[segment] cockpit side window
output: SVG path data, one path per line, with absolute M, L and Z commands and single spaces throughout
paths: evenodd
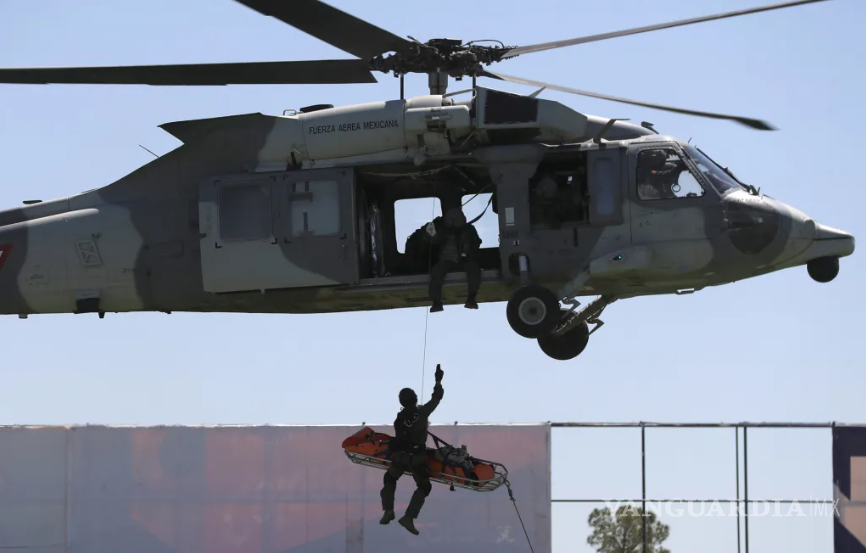
M 637 191 L 639 199 L 647 200 L 683 198 L 694 198 L 703 196 L 705 192 L 703 188 L 697 180 L 691 173 L 680 155 L 671 148 L 658 148 L 642 150 L 638 155 L 637 172 Z

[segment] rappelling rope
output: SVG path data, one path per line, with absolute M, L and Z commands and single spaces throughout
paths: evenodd
M 427 350 L 428 328 L 430 308 L 426 308 L 425 311 L 425 318 L 424 339 L 422 363 L 422 372 L 421 397 L 424 398 L 424 389 L 426 369 L 426 354 Z M 432 223 L 435 217 L 436 198 L 436 182 L 434 179 L 434 190 L 431 209 L 430 223 Z M 431 243 L 428 258 L 428 276 L 430 272 L 432 263 L 433 247 Z M 425 233 L 426 231 L 426 224 L 425 226 Z
M 426 367 L 427 336 L 428 334 L 428 325 L 429 309 L 426 310 L 425 319 L 424 342 L 423 350 L 422 371 L 421 398 L 425 397 L 424 396 L 424 387 Z

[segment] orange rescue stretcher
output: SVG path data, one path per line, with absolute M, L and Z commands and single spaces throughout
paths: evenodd
M 497 489 L 507 478 L 507 469 L 500 463 L 482 460 L 468 455 L 465 448 L 455 448 L 430 433 L 437 447 L 427 447 L 426 452 L 430 481 L 451 485 L 452 491 L 455 486 L 473 491 L 488 492 Z M 391 466 L 391 452 L 389 446 L 392 436 L 383 433 L 379 433 L 368 427 L 365 427 L 343 441 L 342 446 L 348 458 L 355 464 L 386 470 Z M 407 469 L 403 474 L 411 474 Z

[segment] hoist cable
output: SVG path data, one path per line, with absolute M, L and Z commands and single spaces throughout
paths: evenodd
M 426 369 L 426 358 L 430 307 L 425 310 L 425 318 L 424 339 L 422 363 L 422 374 L 421 393 L 420 397 L 424 398 L 424 389 Z M 430 223 L 427 224 L 433 224 L 433 220 L 435 219 L 436 198 L 436 182 L 434 179 L 434 191 L 432 201 Z M 433 246 L 431 242 L 429 250 L 427 271 L 429 275 L 432 268 Z M 425 233 L 426 231 L 426 224 L 425 226 Z
M 424 398 L 424 387 L 426 367 L 426 360 L 427 342 L 428 328 L 429 308 L 425 315 L 424 345 L 423 348 L 422 372 L 422 376 L 421 393 L 420 398 Z

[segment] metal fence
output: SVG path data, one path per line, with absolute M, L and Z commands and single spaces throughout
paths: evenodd
M 834 504 L 834 499 L 817 500 L 787 499 L 776 499 L 770 500 L 749 498 L 748 489 L 748 428 L 782 429 L 805 428 L 818 429 L 822 428 L 831 429 L 835 427 L 866 427 L 862 424 L 850 424 L 833 422 L 819 423 L 753 423 L 749 422 L 733 423 L 669 423 L 647 422 L 616 423 L 558 422 L 550 422 L 551 428 L 640 428 L 641 436 L 641 498 L 624 499 L 606 498 L 567 498 L 551 499 L 552 503 L 592 503 L 615 502 L 636 504 L 640 502 L 642 511 L 646 514 L 646 502 L 685 501 L 706 502 L 737 503 L 737 553 L 742 553 L 741 544 L 744 544 L 745 553 L 749 553 L 749 516 L 739 517 L 741 507 L 754 503 L 762 503 L 771 502 L 787 504 L 811 502 L 809 503 Z M 735 449 L 736 495 L 734 499 L 717 498 L 713 499 L 693 499 L 685 500 L 681 498 L 660 499 L 656 498 L 648 499 L 646 495 L 646 428 L 730 428 L 734 430 L 735 440 Z M 647 553 L 647 517 L 643 516 L 642 540 L 643 544 L 643 553 Z M 740 449 L 741 443 L 743 451 L 742 461 L 743 481 L 743 494 L 740 498 Z M 743 518 L 743 528 L 741 529 L 740 519 Z

